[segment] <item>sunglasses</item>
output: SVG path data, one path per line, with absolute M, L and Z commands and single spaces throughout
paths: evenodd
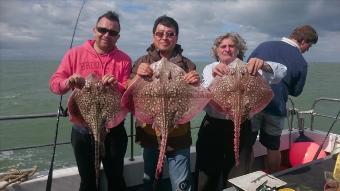
M 112 30 L 110 30 L 106 28 L 101 27 L 97 27 L 96 29 L 100 34 L 105 35 L 107 32 L 109 36 L 116 36 L 120 33 L 119 32 Z
M 165 36 L 167 38 L 176 36 L 177 35 L 173 32 L 155 32 L 155 34 L 153 34 L 159 38 L 163 38 Z

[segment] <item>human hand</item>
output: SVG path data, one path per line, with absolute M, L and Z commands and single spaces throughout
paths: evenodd
M 109 74 L 107 74 L 102 77 L 102 82 L 104 86 L 110 85 L 114 85 L 119 82 L 117 80 L 113 75 Z
M 188 83 L 189 84 L 190 84 L 194 85 L 199 84 L 200 80 L 200 78 L 199 74 L 195 71 L 190 71 L 190 72 L 184 75 L 184 81 Z
M 226 64 L 220 63 L 214 68 L 213 67 L 212 75 L 213 73 L 213 77 L 219 76 L 222 77 L 224 75 L 228 74 L 230 70 L 228 66 Z
M 142 76 L 152 76 L 153 72 L 153 70 L 151 69 L 149 64 L 147 63 L 141 63 L 138 68 L 137 71 L 137 75 Z
M 85 84 L 85 79 L 81 76 L 78 74 L 73 74 L 73 75 L 69 77 L 67 82 L 67 86 L 73 90 L 75 88 L 82 89 Z
M 257 74 L 258 70 L 259 70 L 263 67 L 264 63 L 264 61 L 260 59 L 256 58 L 251 58 L 248 63 L 247 66 L 248 73 L 250 73 L 250 74 L 255 76 Z

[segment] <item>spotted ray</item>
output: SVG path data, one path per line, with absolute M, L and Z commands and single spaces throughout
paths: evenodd
M 105 154 L 105 149 L 104 144 L 105 138 L 110 128 L 115 127 L 123 121 L 128 111 L 120 105 L 122 95 L 119 91 L 107 86 L 103 86 L 102 82 L 98 78 L 95 74 L 90 74 L 86 79 L 85 86 L 81 90 L 75 89 L 71 95 L 68 102 L 68 106 L 70 115 L 70 120 L 76 124 L 82 126 L 89 127 L 90 133 L 92 134 L 95 150 L 95 162 L 96 184 L 97 188 L 99 188 L 99 184 L 100 166 L 101 159 Z
M 211 98 L 211 94 L 201 86 L 197 87 L 188 84 L 182 79 L 186 72 L 178 66 L 164 58 L 150 65 L 154 72 L 152 77 L 140 78 L 138 76 L 125 93 L 122 100 L 126 105 L 130 100 L 131 96 L 133 105 L 131 109 L 137 119 L 147 124 L 151 124 L 156 133 L 159 141 L 160 138 L 160 143 L 159 150 L 160 150 L 155 177 L 158 179 L 162 171 L 163 163 L 165 155 L 167 142 L 168 133 L 179 124 L 183 124 L 189 121 L 204 108 Z
M 259 75 L 253 76 L 248 73 L 247 70 L 246 64 L 241 61 L 242 60 L 237 59 L 236 67 L 230 69 L 230 73 L 222 77 L 217 76 L 209 87 L 209 89 L 213 95 L 212 99 L 211 104 L 217 111 L 224 114 L 232 120 L 234 124 L 234 151 L 236 166 L 240 165 L 239 164 L 239 148 L 240 126 L 246 119 L 250 119 L 253 115 L 259 112 L 265 108 L 269 103 L 273 97 L 273 93 L 268 83 Z

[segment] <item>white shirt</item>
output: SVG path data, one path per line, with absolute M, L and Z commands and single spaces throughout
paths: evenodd
M 258 71 L 261 76 L 270 84 L 272 84 L 279 83 L 284 76 L 285 78 L 285 76 L 287 72 L 287 67 L 279 63 L 275 62 L 265 61 L 272 69 L 273 73 L 266 72 L 261 70 Z M 206 88 L 211 84 L 214 79 L 213 75 L 212 74 L 213 68 L 214 68 L 221 62 L 214 62 L 204 67 L 203 73 L 203 79 L 202 86 Z M 228 117 L 223 114 L 215 112 L 208 103 L 205 109 L 205 110 L 209 116 L 216 118 L 223 119 L 229 119 Z M 228 65 L 229 68 L 235 68 L 236 64 L 236 58 L 234 61 L 229 64 Z
M 295 47 L 299 49 L 301 53 L 301 51 L 300 46 L 294 41 L 288 38 L 284 37 L 282 37 L 281 41 L 282 41 Z

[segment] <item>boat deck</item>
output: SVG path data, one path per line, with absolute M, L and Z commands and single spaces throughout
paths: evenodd
M 168 178 L 164 179 L 163 178 L 160 182 L 158 190 L 161 191 L 171 191 L 171 186 L 170 179 Z M 127 191 L 143 191 L 143 185 L 139 185 L 137 186 L 129 187 Z

